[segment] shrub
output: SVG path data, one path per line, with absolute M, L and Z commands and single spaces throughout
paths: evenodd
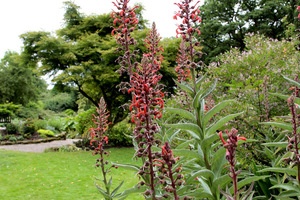
M 46 120 L 38 119 L 36 120 L 34 120 L 34 125 L 37 127 L 35 128 L 39 130 L 40 129 L 46 129 L 47 125 L 47 121 Z
M 132 146 L 132 138 L 128 136 L 132 135 L 133 130 L 130 124 L 125 121 L 122 121 L 113 126 L 110 130 L 109 128 L 109 145 L 114 146 Z
M 54 96 L 49 96 L 45 101 L 45 109 L 48 109 L 57 112 L 61 112 L 67 109 L 77 108 L 76 102 L 76 98 L 74 95 L 67 93 L 60 93 Z
M 81 135 L 88 134 L 88 130 L 93 126 L 94 126 L 92 119 L 93 119 L 93 114 L 96 114 L 96 109 L 94 108 L 92 108 L 88 110 L 78 114 L 75 118 L 75 126 L 76 130 L 80 136 Z
M 53 131 L 49 130 L 40 129 L 37 131 L 42 138 L 50 137 L 54 137 L 55 135 Z
M 90 143 L 90 139 L 85 137 L 86 138 L 82 138 L 82 139 L 75 142 L 73 142 L 75 146 L 81 149 L 86 150 L 92 150 L 93 148 L 93 147 Z
M 7 125 L 6 123 L 6 130 L 7 134 L 17 134 L 19 131 L 19 126 L 16 124 L 12 123 L 8 123 Z
M 28 119 L 24 122 L 22 130 L 25 137 L 28 137 L 26 138 L 30 137 L 35 133 L 36 129 L 36 128 L 32 120 Z
M 12 137 L 9 137 L 9 141 L 16 142 L 17 140 L 18 139 L 14 136 L 10 136 Z
M 47 124 L 49 125 L 46 128 L 46 129 L 51 130 L 57 133 L 60 133 L 63 129 L 63 120 L 62 122 L 61 118 L 57 117 L 53 117 L 49 119 Z
M 20 141 L 24 140 L 24 138 L 21 134 L 21 136 L 17 137 L 17 140 L 22 140 Z
M 76 152 L 81 150 L 81 149 L 76 147 L 76 146 L 72 144 L 73 145 L 64 145 L 59 148 L 59 152 Z

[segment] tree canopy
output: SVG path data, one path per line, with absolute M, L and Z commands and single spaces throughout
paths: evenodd
M 297 23 L 296 18 L 297 15 L 295 7 L 295 0 L 206 0 L 204 5 L 200 6 L 202 22 L 200 25 L 200 29 L 201 33 L 200 38 L 202 41 L 203 49 L 204 53 L 203 58 L 206 64 L 214 60 L 216 56 L 227 51 L 232 47 L 239 47 L 242 51 L 245 47 L 244 40 L 246 33 L 259 33 L 274 39 L 280 39 L 284 37 L 284 33 L 289 23 Z
M 124 75 L 120 76 L 116 71 L 121 67 L 114 61 L 120 56 L 116 52 L 117 45 L 112 35 L 111 35 L 113 20 L 109 14 L 86 16 L 79 12 L 79 7 L 71 2 L 65 2 L 64 27 L 56 31 L 56 37 L 46 32 L 28 32 L 21 35 L 24 45 L 23 53 L 29 63 L 41 63 L 40 72 L 44 74 L 52 75 L 54 82 L 69 85 L 77 89 L 80 94 L 86 98 L 97 107 L 100 97 L 103 97 L 107 103 L 107 108 L 111 114 L 111 120 L 115 123 L 122 120 L 126 116 L 120 107 L 130 99 L 127 94 L 123 95 L 118 91 L 117 85 L 129 78 Z M 145 49 L 143 42 L 147 32 L 146 25 L 141 13 L 143 9 L 141 6 L 137 11 L 137 16 L 139 20 L 138 29 L 132 33 L 136 38 L 137 42 L 137 48 L 141 53 Z M 168 84 L 173 82 L 172 78 L 173 74 L 168 66 L 174 62 L 169 59 L 162 68 L 161 73 L 165 76 L 165 80 Z M 169 48 L 173 50 L 172 45 Z
M 24 58 L 17 53 L 8 51 L 3 58 L 0 63 L 0 80 L 1 84 L 0 91 L 0 103 L 12 102 L 15 104 L 20 104 L 24 105 L 31 101 L 35 101 L 40 93 L 44 90 L 46 90 L 46 83 L 35 74 L 32 67 L 24 62 Z

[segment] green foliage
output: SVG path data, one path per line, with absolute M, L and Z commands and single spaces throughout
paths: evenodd
M 109 146 L 114 146 L 121 147 L 132 146 L 132 137 L 129 137 L 132 135 L 133 129 L 132 125 L 131 124 L 126 122 L 126 120 L 123 121 L 118 123 L 113 126 L 109 131 L 108 138 L 109 136 Z
M 275 39 L 280 39 L 285 36 L 285 32 L 288 28 L 288 24 L 299 24 L 295 7 L 296 1 L 276 0 L 266 0 L 262 1 L 244 0 L 206 0 L 200 8 L 202 21 L 200 28 L 201 33 L 200 37 L 201 43 L 203 46 L 203 58 L 206 64 L 208 64 L 212 61 L 215 61 L 215 57 L 222 53 L 229 51 L 231 47 L 236 47 L 241 50 L 244 50 L 246 46 L 244 39 L 247 33 L 259 33 Z
M 54 132 L 50 130 L 39 129 L 37 132 L 38 134 L 39 132 L 39 134 L 42 138 L 53 137 L 55 136 Z
M 103 97 L 107 103 L 107 108 L 110 112 L 110 122 L 117 123 L 123 120 L 128 114 L 118 107 L 125 104 L 129 99 L 128 95 L 120 93 L 116 87 L 123 81 L 127 81 L 128 77 L 125 74 L 121 76 L 116 71 L 121 67 L 114 62 L 120 54 L 116 52 L 117 44 L 111 35 L 113 20 L 109 14 L 87 16 L 79 12 L 79 7 L 71 2 L 65 2 L 65 15 L 64 17 L 65 23 L 63 27 L 57 31 L 56 37 L 47 32 L 28 32 L 21 35 L 24 45 L 23 55 L 26 59 L 26 61 L 36 63 L 40 62 L 42 65 L 38 70 L 43 74 L 50 74 L 55 77 L 52 81 L 56 83 L 74 87 L 77 91 L 92 104 L 97 107 L 99 98 Z M 164 43 L 170 52 L 164 52 L 168 57 L 160 70 L 164 77 L 165 84 L 168 84 L 171 91 L 174 84 L 171 77 L 174 77 L 173 67 L 177 50 L 176 44 L 179 40 L 174 38 L 168 40 Z M 146 21 L 142 18 L 142 6 L 137 9 L 136 17 L 139 19 L 138 29 L 132 33 L 136 39 L 138 49 L 144 49 L 143 40 L 146 34 L 145 25 Z M 55 102 L 61 102 L 58 100 L 49 105 L 51 109 L 55 109 Z M 138 54 L 137 60 L 141 60 L 142 54 Z
M 42 119 L 35 119 L 34 121 L 33 119 L 34 125 L 35 125 L 37 130 L 42 129 L 46 129 L 47 125 L 47 121 Z
M 68 109 L 72 109 L 76 108 L 76 99 L 72 94 L 68 93 L 59 93 L 56 95 L 52 96 L 51 93 L 47 95 L 44 98 L 45 109 L 48 109 L 57 112 L 61 112 Z
M 61 152 L 76 152 L 81 150 L 82 149 L 78 148 L 74 145 L 64 145 L 60 147 L 58 151 Z
M 27 138 L 29 138 L 34 134 L 36 130 L 36 126 L 34 124 L 32 120 L 28 119 L 23 123 L 22 131 L 22 135 Z
M 3 103 L 5 104 L 0 104 L 0 117 L 14 117 L 19 113 L 20 109 L 20 105 L 16 105 L 12 103 Z
M 64 124 L 63 123 L 62 119 L 59 117 L 53 117 L 49 119 L 48 118 L 47 125 L 46 129 L 51 130 L 56 133 L 60 133 L 63 129 Z
M 20 104 L 24 105 L 31 101 L 36 101 L 41 91 L 46 89 L 46 85 L 44 81 L 38 77 L 29 64 L 24 63 L 24 57 L 20 56 L 17 52 L 6 52 L 4 57 L 0 63 L 0 80 L 1 84 L 0 93 L 0 103 L 11 102 L 15 104 Z
M 6 124 L 6 130 L 7 134 L 16 134 L 20 132 L 20 128 L 18 124 L 11 123 L 7 123 L 9 124 Z
M 81 113 L 77 113 L 79 114 L 75 117 L 75 128 L 79 135 L 85 135 L 89 134 L 88 130 L 93 126 L 94 126 L 94 124 L 92 120 L 93 118 L 93 114 L 96 114 L 96 110 L 97 109 L 94 108 L 90 109 Z
M 18 141 L 16 140 L 18 139 L 14 136 L 10 136 L 12 137 L 9 137 L 9 141 L 14 142 Z
M 220 80 L 217 87 L 219 94 L 226 98 L 238 100 L 236 106 L 227 109 L 229 113 L 236 112 L 245 111 L 245 117 L 238 117 L 236 121 L 230 121 L 231 125 L 238 128 L 240 134 L 248 138 L 255 138 L 259 140 L 264 140 L 269 133 L 270 129 L 260 124 L 259 122 L 268 121 L 275 116 L 279 116 L 286 115 L 289 111 L 286 103 L 270 94 L 280 92 L 284 94 L 288 92 L 289 85 L 284 80 L 281 74 L 289 76 L 300 73 L 298 61 L 299 53 L 295 48 L 299 41 L 293 39 L 289 41 L 284 40 L 280 41 L 271 39 L 260 35 L 248 35 L 245 40 L 245 51 L 242 52 L 237 49 L 232 49 L 218 58 L 219 64 L 213 63 L 208 67 L 208 72 Z M 264 158 L 258 153 L 249 152 L 249 161 L 253 159 L 259 162 L 271 162 Z M 262 150 L 260 145 L 256 144 L 249 144 L 247 152 L 253 148 Z

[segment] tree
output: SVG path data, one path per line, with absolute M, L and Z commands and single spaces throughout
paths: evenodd
M 120 82 L 129 80 L 127 76 L 116 73 L 120 66 L 115 61 L 119 55 L 116 51 L 117 45 L 111 34 L 113 21 L 110 14 L 96 15 L 86 16 L 79 12 L 79 7 L 71 2 L 65 2 L 66 12 L 64 16 L 65 26 L 61 29 L 57 30 L 57 37 L 45 32 L 29 32 L 21 35 L 24 45 L 24 49 L 23 53 L 29 62 L 41 62 L 40 73 L 52 75 L 54 82 L 66 84 L 77 89 L 80 94 L 86 98 L 97 107 L 100 97 L 103 97 L 111 114 L 111 120 L 114 124 L 120 121 L 127 115 L 120 107 L 129 101 L 129 95 L 120 93 L 117 88 Z M 140 53 L 144 51 L 143 39 L 146 35 L 147 31 L 145 27 L 146 20 L 141 17 L 142 7 L 137 10 L 137 16 L 139 20 L 138 29 L 132 33 L 137 39 L 137 48 Z M 172 74 L 170 72 L 169 66 L 164 66 L 161 71 L 167 75 L 165 80 L 170 82 Z M 142 55 L 137 55 L 137 60 L 141 59 Z
M 204 54 L 203 57 L 205 63 L 207 64 L 215 60 L 214 58 L 221 53 L 227 51 L 232 47 L 237 47 L 241 50 L 244 50 L 245 46 L 244 39 L 247 33 L 259 33 L 274 39 L 280 39 L 284 37 L 284 33 L 289 23 L 296 23 L 295 0 L 206 0 L 204 5 L 200 7 L 202 17 L 202 21 L 200 28 L 201 33 L 200 38 L 202 42 Z
M 15 52 L 6 52 L 4 57 L 0 63 L 0 80 L 1 84 L 0 91 L 0 103 L 12 102 L 15 104 L 20 104 L 24 105 L 31 101 L 35 101 L 43 90 L 46 90 L 46 83 L 36 75 L 30 65 L 24 63 L 24 58 Z

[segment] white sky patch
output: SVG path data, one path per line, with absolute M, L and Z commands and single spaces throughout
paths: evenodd
M 22 41 L 19 37 L 22 34 L 31 31 L 45 31 L 54 33 L 57 30 L 63 27 L 63 16 L 65 12 L 63 2 L 66 0 L 1 0 L 0 5 L 1 31 L 0 32 L 0 59 L 2 59 L 6 51 L 15 51 L 21 53 Z M 149 26 L 151 26 L 153 20 L 156 24 L 158 31 L 162 37 L 169 37 L 176 36 L 175 32 L 176 26 L 179 22 L 173 19 L 174 12 L 178 10 L 178 8 L 174 3 L 180 0 L 132 0 L 128 3 L 132 6 L 136 3 L 143 3 L 145 10 L 143 14 L 145 19 L 149 20 Z M 108 13 L 115 9 L 111 0 L 75 0 L 72 2 L 81 7 L 80 12 L 86 15 L 95 14 L 99 15 L 104 13 Z

